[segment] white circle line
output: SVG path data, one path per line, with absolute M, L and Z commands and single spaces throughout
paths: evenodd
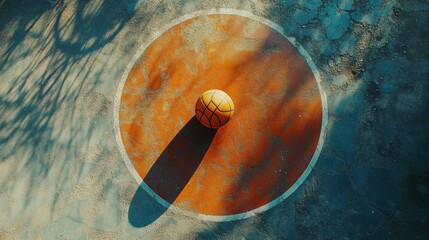
M 328 108 L 326 95 L 321 84 L 321 80 L 319 71 L 306 50 L 292 37 L 286 36 L 282 27 L 267 19 L 257 16 L 250 12 L 234 9 L 218 8 L 220 9 L 214 9 L 198 11 L 184 15 L 174 20 L 160 29 L 139 48 L 128 64 L 120 81 L 114 104 L 114 129 L 116 137 L 116 142 L 127 168 L 142 188 L 159 203 L 163 206 L 173 211 L 187 216 L 194 217 L 204 220 L 219 222 L 222 221 L 232 221 L 247 218 L 263 212 L 277 205 L 291 195 L 304 181 L 308 176 L 315 165 L 318 159 L 323 146 L 326 133 L 326 128 L 328 121 Z M 321 130 L 317 147 L 313 156 L 306 169 L 302 174 L 290 188 L 277 198 L 262 206 L 244 213 L 220 216 L 211 215 L 196 213 L 184 210 L 166 201 L 152 190 L 142 179 L 134 167 L 131 160 L 126 152 L 121 136 L 120 130 L 119 115 L 122 92 L 130 71 L 143 52 L 161 35 L 169 29 L 178 24 L 190 19 L 203 16 L 214 15 L 214 14 L 233 15 L 246 17 L 268 26 L 275 30 L 288 40 L 299 52 L 305 59 L 316 79 L 321 96 L 322 106 L 322 119 Z

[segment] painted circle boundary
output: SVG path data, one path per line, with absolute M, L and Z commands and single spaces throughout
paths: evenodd
M 198 11 L 184 15 L 174 20 L 160 29 L 143 44 L 136 52 L 125 69 L 123 74 L 120 80 L 117 93 L 115 97 L 113 114 L 114 120 L 114 127 L 116 142 L 122 157 L 128 169 L 135 179 L 144 190 L 159 203 L 166 208 L 178 213 L 203 220 L 213 221 L 217 222 L 238 220 L 250 217 L 263 212 L 277 205 L 291 195 L 306 179 L 315 165 L 318 159 L 323 146 L 326 133 L 326 128 L 328 120 L 328 110 L 326 94 L 323 90 L 319 71 L 306 50 L 292 37 L 286 36 L 282 27 L 273 22 L 262 17 L 257 16 L 250 12 L 242 10 L 221 8 L 219 9 L 214 9 Z M 321 130 L 317 146 L 311 160 L 303 173 L 290 188 L 281 195 L 267 204 L 246 212 L 238 214 L 227 215 L 219 216 L 196 213 L 184 210 L 166 201 L 151 189 L 142 179 L 134 167 L 132 161 L 129 157 L 125 149 L 121 136 L 120 131 L 119 114 L 121 101 L 121 97 L 129 72 L 143 52 L 160 36 L 169 29 L 180 23 L 193 18 L 217 14 L 226 15 L 234 15 L 248 18 L 263 24 L 275 30 L 288 40 L 298 51 L 306 61 L 312 72 L 317 82 L 321 98 L 322 106 L 322 117 Z

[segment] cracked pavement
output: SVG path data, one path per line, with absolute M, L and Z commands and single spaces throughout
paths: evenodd
M 119 2 L 111 1 L 58 1 L 53 5 L 48 1 L 0 1 L 0 202 L 2 209 L 0 216 L 0 239 L 84 239 L 189 238 L 304 239 L 427 239 L 429 215 L 429 163 L 427 155 L 429 143 L 428 118 L 429 66 L 427 45 L 429 33 L 428 27 L 429 5 L 426 1 L 383 0 L 283 1 L 226 0 L 206 1 L 153 1 L 131 0 Z M 162 26 L 187 13 L 220 7 L 245 10 L 275 22 L 283 28 L 286 35 L 294 37 L 308 52 L 321 74 L 322 86 L 327 95 L 329 109 L 327 135 L 317 164 L 303 184 L 287 199 L 269 210 L 249 218 L 231 222 L 211 222 L 188 217 L 163 208 L 139 187 L 126 167 L 116 146 L 113 128 L 113 104 L 120 77 L 137 49 Z M 128 220 L 131 213 L 152 221 L 145 227 L 133 227 Z M 142 212 L 129 213 L 130 205 L 137 193 L 139 202 L 146 207 Z

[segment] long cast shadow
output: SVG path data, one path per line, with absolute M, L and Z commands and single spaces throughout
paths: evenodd
M 168 145 L 150 169 L 143 181 L 157 194 L 169 203 L 172 204 L 187 184 L 197 169 L 209 148 L 216 134 L 217 129 L 209 129 L 201 125 L 194 116 L 179 132 Z M 136 227 L 143 227 L 149 225 L 161 216 L 167 209 L 150 196 L 140 185 L 131 202 L 128 214 L 129 222 Z

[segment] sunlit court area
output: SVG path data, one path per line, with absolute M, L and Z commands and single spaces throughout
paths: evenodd
M 429 2 L 417 0 L 275 0 L 271 1 L 253 0 L 160 0 L 88 1 L 66 0 L 0 0 L 0 239 L 427 239 L 429 235 L 429 53 Z

